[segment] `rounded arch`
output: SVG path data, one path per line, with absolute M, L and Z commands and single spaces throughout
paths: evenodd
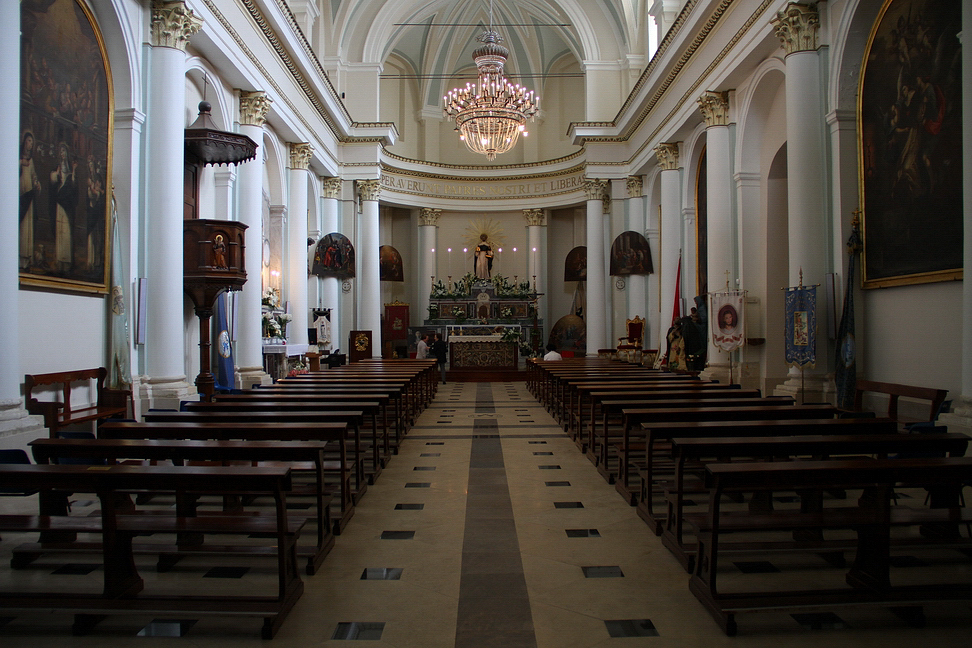
M 683 209 L 687 206 L 694 209 L 695 199 L 695 179 L 698 174 L 700 160 L 707 144 L 705 122 L 700 122 L 693 131 L 686 136 L 683 142 L 682 150 L 684 162 L 682 166 L 686 180 L 682 182 L 682 189 L 683 193 L 680 198 Z
M 778 99 L 785 101 L 785 65 L 783 61 L 775 57 L 763 62 L 754 73 L 747 92 L 737 98 L 739 103 L 735 168 L 741 173 L 760 173 L 761 157 L 760 149 L 769 122 L 774 104 Z M 785 123 L 783 132 L 785 137 Z
M 844 7 L 835 30 L 832 58 L 834 63 L 830 67 L 828 106 L 832 110 L 856 112 L 859 76 L 868 39 L 873 25 L 885 0 L 850 0 Z
M 89 0 L 89 4 L 102 34 L 111 70 L 115 110 L 141 109 L 142 83 L 139 61 L 140 44 L 136 39 L 131 26 L 138 23 L 127 14 L 132 5 L 121 0 Z
M 262 143 L 262 147 L 264 151 L 264 192 L 269 198 L 271 205 L 281 205 L 286 204 L 285 195 L 285 169 L 287 161 L 287 153 L 281 141 L 272 133 L 265 130 Z
M 186 69 L 187 81 L 192 84 L 195 96 L 190 96 L 187 92 L 187 100 L 188 124 L 194 121 L 198 113 L 198 102 L 204 98 L 212 105 L 211 115 L 218 128 L 229 131 L 233 130 L 233 101 L 232 92 L 223 85 L 217 72 L 204 60 L 198 57 L 192 57 L 187 60 Z

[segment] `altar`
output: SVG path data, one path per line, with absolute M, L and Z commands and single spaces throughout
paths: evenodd
M 516 370 L 518 365 L 518 342 L 503 340 L 501 335 L 462 335 L 460 336 L 451 336 L 449 340 L 450 350 L 450 368 L 454 370 L 475 369 L 507 369 Z

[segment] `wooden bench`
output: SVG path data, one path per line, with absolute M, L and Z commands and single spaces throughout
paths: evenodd
M 0 486 L 8 488 L 97 493 L 101 505 L 100 517 L 56 515 L 0 515 L 0 530 L 15 532 L 62 531 L 100 533 L 103 562 L 103 589 L 100 595 L 88 591 L 72 592 L 0 591 L 0 610 L 12 612 L 45 610 L 75 613 L 74 631 L 77 635 L 88 631 L 108 614 L 124 613 L 180 617 L 201 614 L 263 617 L 262 637 L 271 639 L 304 590 L 297 566 L 295 546 L 304 518 L 292 519 L 286 511 L 286 493 L 291 487 L 290 468 L 117 466 L 0 465 Z M 278 577 L 275 595 L 200 594 L 197 579 L 166 579 L 163 593 L 145 593 L 145 583 L 137 571 L 132 548 L 134 536 L 141 534 L 176 534 L 182 532 L 240 535 L 267 534 L 275 540 L 272 549 Z M 177 492 L 216 494 L 259 492 L 274 498 L 274 514 L 233 516 L 227 515 L 186 517 L 176 514 L 134 514 L 115 507 L 119 495 L 134 491 Z
M 27 411 L 31 414 L 44 416 L 45 425 L 49 430 L 50 438 L 56 438 L 61 428 L 74 424 L 102 420 L 108 418 L 124 418 L 128 413 L 129 402 L 134 410 L 132 391 L 106 388 L 107 369 L 103 367 L 91 369 L 40 374 L 26 374 L 24 386 Z M 72 385 L 84 382 L 89 387 L 91 381 L 96 381 L 97 397 L 96 404 L 76 408 L 71 401 Z M 36 393 L 45 387 L 58 385 L 61 401 L 41 401 L 36 398 Z
M 189 462 L 265 461 L 314 464 L 313 485 L 306 491 L 316 505 L 317 535 L 316 547 L 298 547 L 298 554 L 307 556 L 307 575 L 315 574 L 334 543 L 333 523 L 330 514 L 330 496 L 327 492 L 323 472 L 338 462 L 325 462 L 328 441 L 276 441 L 145 439 L 37 439 L 29 443 L 35 460 L 39 464 L 56 464 L 64 458 L 96 460 L 105 460 L 111 465 L 127 459 L 170 461 L 179 466 Z M 19 566 L 26 565 L 50 548 L 39 545 L 21 545 L 13 551 Z M 199 553 L 207 550 L 202 544 L 182 546 L 179 554 L 160 554 L 159 571 L 167 570 L 185 553 Z M 295 480 L 291 495 L 305 495 L 304 491 Z
M 948 390 L 920 387 L 860 379 L 856 381 L 854 410 L 858 412 L 864 412 L 864 394 L 869 392 L 873 393 L 884 394 L 888 396 L 887 418 L 891 418 L 901 424 L 935 420 L 948 394 Z M 898 411 L 899 397 L 930 401 L 927 418 L 917 418 L 901 416 Z
M 686 521 L 692 518 L 685 513 L 686 476 L 687 466 L 693 466 L 693 471 L 700 471 L 709 463 L 722 463 L 739 459 L 749 460 L 811 458 L 824 459 L 850 455 L 874 455 L 882 459 L 896 453 L 927 453 L 962 457 L 967 449 L 969 438 L 962 434 L 938 434 L 910 435 L 893 432 L 881 434 L 847 432 L 868 431 L 870 419 L 858 419 L 860 425 L 839 427 L 840 434 L 834 432 L 836 420 L 812 426 L 801 426 L 811 434 L 776 436 L 673 437 L 671 441 L 675 462 L 675 475 L 665 492 L 667 514 L 661 541 L 690 573 L 694 568 L 695 544 L 685 542 Z M 740 542 L 734 546 L 740 550 L 762 552 L 776 549 L 791 550 L 801 543 Z M 823 541 L 822 534 L 801 537 L 811 549 L 842 550 L 847 543 L 834 544 Z M 750 500 L 750 511 L 759 513 L 772 510 L 773 503 L 767 491 L 767 497 Z M 818 508 L 823 504 L 818 498 L 822 491 L 801 494 L 803 510 Z M 843 564 L 843 557 L 828 554 L 828 560 Z M 724 542 L 722 548 L 725 552 L 728 547 Z
M 783 610 L 864 604 L 914 608 L 936 601 L 972 599 L 972 583 L 962 579 L 963 570 L 953 570 L 959 581 L 914 585 L 895 585 L 891 580 L 891 527 L 920 527 L 932 524 L 959 524 L 972 519 L 969 509 L 957 506 L 962 485 L 972 481 L 972 457 L 928 459 L 879 459 L 713 464 L 706 466 L 705 485 L 710 489 L 708 511 L 698 528 L 699 552 L 695 570 L 689 582 L 691 592 L 698 598 L 728 636 L 736 634 L 736 613 L 766 609 Z M 822 587 L 798 590 L 719 591 L 717 578 L 723 534 L 744 532 L 819 531 L 836 529 L 853 531 L 857 535 L 855 560 L 844 579 L 849 587 Z M 760 515 L 723 513 L 723 495 L 761 490 L 792 491 L 823 488 L 861 489 L 864 493 L 855 503 L 813 512 L 775 511 Z M 930 508 L 892 505 L 895 488 L 902 484 L 926 488 L 932 494 Z M 929 547 L 940 544 L 938 538 L 925 538 Z

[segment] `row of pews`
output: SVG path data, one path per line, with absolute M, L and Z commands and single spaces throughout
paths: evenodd
M 729 637 L 737 632 L 736 614 L 762 610 L 797 610 L 846 605 L 886 605 L 912 625 L 924 624 L 924 604 L 946 600 L 972 600 L 972 580 L 966 576 L 972 549 L 972 511 L 964 504 L 963 489 L 972 483 L 972 458 L 965 457 L 969 437 L 935 428 L 935 433 L 911 434 L 900 430 L 897 420 L 841 411 L 828 404 L 798 404 L 788 397 L 762 397 L 758 391 L 701 380 L 696 375 L 670 373 L 599 359 L 531 362 L 527 386 L 603 476 L 636 511 L 689 574 L 689 588 Z M 771 555 L 790 557 L 795 568 L 756 580 L 737 577 L 729 561 Z M 943 564 L 909 571 L 894 569 L 901 552 L 926 552 Z
M 439 380 L 434 360 L 364 361 L 283 380 L 273 385 L 217 397 L 214 402 L 183 403 L 182 411 L 152 411 L 141 421 L 106 420 L 99 425 L 96 438 L 39 438 L 29 444 L 34 464 L 0 464 L 0 494 L 37 497 L 37 515 L 0 514 L 0 534 L 38 534 L 35 542 L 21 542 L 11 549 L 11 569 L 24 571 L 41 558 L 99 554 L 105 567 L 101 591 L 40 591 L 31 577 L 23 588 L 0 592 L 0 614 L 44 610 L 74 613 L 73 632 L 83 635 L 108 615 L 128 613 L 175 617 L 200 614 L 263 617 L 262 637 L 272 639 L 304 590 L 300 572 L 315 575 L 334 543 L 353 518 L 355 507 L 396 452 L 408 429 L 433 398 Z M 162 587 L 151 587 L 138 573 L 135 556 L 154 555 L 156 571 L 167 572 L 186 556 L 231 557 L 232 561 L 272 560 L 276 568 L 275 590 L 262 593 L 199 594 L 195 578 L 166 578 Z M 77 493 L 94 493 L 99 507 L 96 515 L 72 515 L 69 497 Z

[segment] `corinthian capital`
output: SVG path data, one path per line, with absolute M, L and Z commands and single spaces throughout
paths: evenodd
M 523 215 L 529 226 L 546 226 L 545 210 L 541 209 L 523 209 Z
M 369 179 L 367 180 L 362 180 L 357 182 L 357 187 L 361 201 L 378 201 L 381 193 L 381 184 L 379 179 Z
M 313 147 L 308 143 L 290 143 L 290 169 L 308 169 L 313 153 Z
M 728 114 L 729 108 L 728 95 L 727 91 L 707 91 L 697 100 L 704 117 L 707 126 L 724 126 L 728 125 Z
M 654 149 L 659 165 L 662 170 L 677 170 L 679 161 L 679 151 L 677 142 L 671 143 L 662 143 Z
M 240 121 L 242 125 L 250 125 L 262 127 L 265 123 L 272 100 L 265 92 L 259 91 L 248 92 L 242 90 L 240 98 Z
M 587 200 L 603 200 L 606 195 L 607 185 L 605 181 L 598 179 L 584 179 L 584 188 Z
M 442 210 L 431 208 L 422 208 L 420 215 L 420 226 L 437 226 Z
M 341 185 L 342 183 L 340 178 L 332 177 L 330 178 L 324 178 L 322 181 L 322 190 L 324 198 L 334 199 L 338 199 L 340 196 Z
M 201 28 L 203 21 L 188 8 L 182 0 L 154 0 L 152 4 L 151 29 L 153 46 L 169 47 L 185 51 L 190 38 Z
M 809 5 L 794 3 L 789 3 L 786 7 L 778 12 L 771 22 L 788 55 L 795 52 L 808 51 L 814 51 L 818 50 L 819 14 L 816 4 Z
M 639 198 L 643 196 L 643 180 L 641 176 L 629 176 L 626 180 L 626 185 L 628 198 Z

